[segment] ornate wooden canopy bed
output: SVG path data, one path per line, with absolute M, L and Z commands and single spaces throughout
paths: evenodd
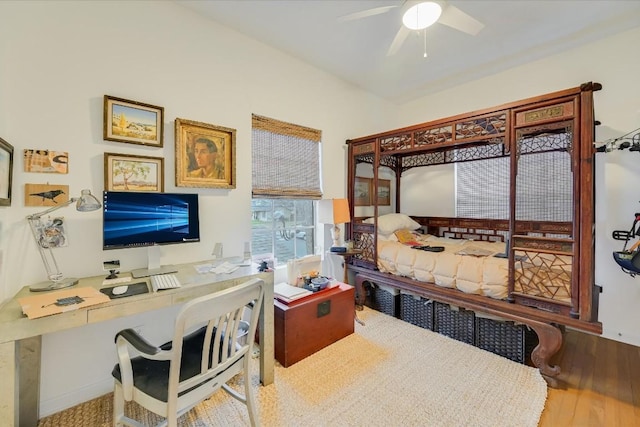
M 563 326 L 600 334 L 603 326 L 597 321 L 598 288 L 594 283 L 594 131 L 593 92 L 602 89 L 598 83 L 587 83 L 578 87 L 485 109 L 347 141 L 348 147 L 348 194 L 353 221 L 347 225 L 347 238 L 353 242 L 358 254 L 350 257 L 348 267 L 354 274 L 360 304 L 364 297 L 363 285 L 376 284 L 401 290 L 435 301 L 490 315 L 529 326 L 538 335 L 539 343 L 530 358 L 545 376 L 558 376 L 560 368 L 550 364 L 550 359 L 561 347 Z M 455 182 L 455 194 L 441 203 L 431 200 L 427 207 L 420 199 L 442 191 L 443 169 Z M 451 216 L 430 216 L 430 211 L 440 212 L 450 203 Z M 437 167 L 437 181 L 429 181 L 429 169 Z

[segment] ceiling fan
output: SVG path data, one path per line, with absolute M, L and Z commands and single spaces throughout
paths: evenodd
M 454 6 L 443 1 L 406 0 L 403 4 L 372 8 L 340 17 L 338 21 L 351 21 L 385 13 L 400 7 L 402 11 L 402 23 L 387 52 L 387 56 L 394 55 L 401 47 L 412 30 L 418 31 L 422 30 L 425 42 L 424 57 L 427 57 L 426 48 L 426 28 L 437 22 L 466 33 L 475 36 L 484 28 L 484 24 Z

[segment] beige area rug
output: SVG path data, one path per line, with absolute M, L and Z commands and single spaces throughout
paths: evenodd
M 263 426 L 509 426 L 537 426 L 545 404 L 548 386 L 537 370 L 514 362 L 366 308 L 359 315 L 367 326 L 356 325 L 356 333 L 287 368 L 276 365 L 275 383 L 266 387 L 258 387 L 257 360 L 252 365 L 253 377 L 260 408 L 260 421 Z M 249 426 L 246 407 L 222 391 L 180 418 L 181 426 Z M 90 426 L 112 426 L 111 402 L 113 395 L 109 394 L 40 420 L 39 427 Z M 147 425 L 153 425 L 161 419 L 132 403 L 126 410 Z

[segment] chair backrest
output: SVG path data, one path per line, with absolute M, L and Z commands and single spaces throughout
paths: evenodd
M 264 281 L 260 279 L 253 279 L 242 284 L 195 299 L 185 304 L 177 315 L 172 346 L 173 355 L 170 368 L 168 392 L 170 403 L 178 394 L 197 386 L 205 381 L 218 375 L 247 355 L 251 353 L 256 329 L 264 295 Z M 183 338 L 196 327 L 206 327 L 200 360 L 201 364 L 199 374 L 180 382 L 180 375 Z M 251 314 L 248 323 L 241 322 L 246 307 L 251 307 Z M 238 341 L 239 334 L 247 334 L 246 339 Z

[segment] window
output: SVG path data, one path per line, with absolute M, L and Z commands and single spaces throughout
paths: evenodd
M 272 119 L 262 116 L 252 115 L 252 255 L 272 254 L 281 265 L 291 259 L 313 254 L 315 250 L 315 233 L 314 200 L 320 199 L 322 195 L 320 188 L 320 131 Z
M 274 254 L 278 263 L 286 263 L 287 260 L 313 254 L 315 246 L 314 208 L 312 200 L 273 199 L 254 199 L 252 201 L 252 255 Z

